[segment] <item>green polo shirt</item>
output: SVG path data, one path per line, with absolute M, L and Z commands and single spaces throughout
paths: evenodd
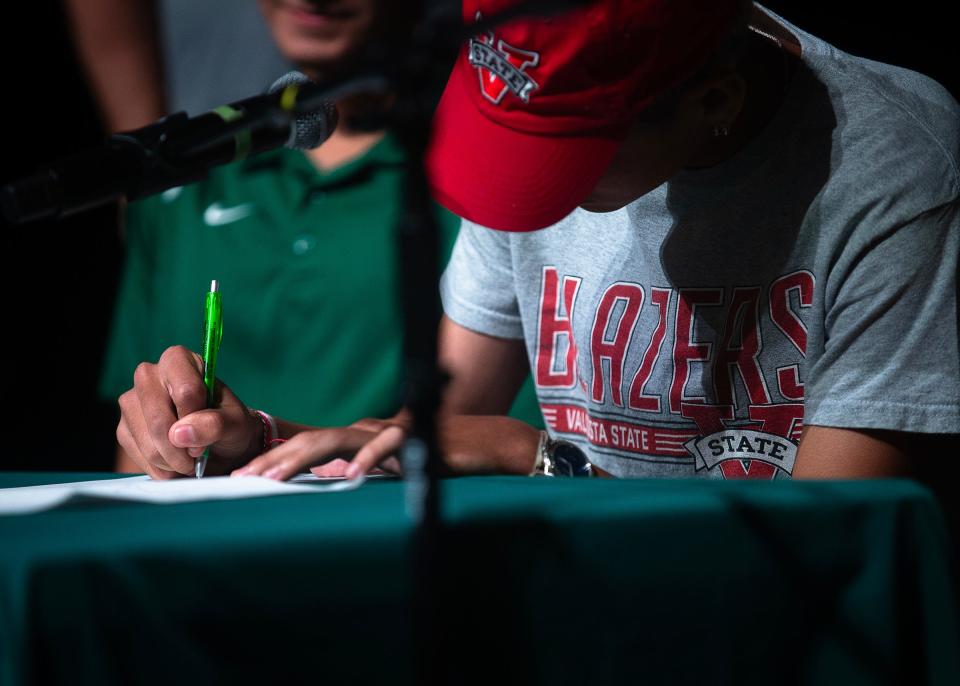
M 315 425 L 343 425 L 364 417 L 388 417 L 399 408 L 402 376 L 402 323 L 394 227 L 403 178 L 402 152 L 388 136 L 360 158 L 323 174 L 300 152 L 281 150 L 214 170 L 207 180 L 130 204 L 127 214 L 127 259 L 100 385 L 101 395 L 112 400 L 131 387 L 134 368 L 143 360 L 156 360 L 167 347 L 178 343 L 197 350 L 201 343 L 204 296 L 212 279 L 219 279 L 223 301 L 224 333 L 217 372 L 247 404 L 290 420 Z M 529 379 L 514 407 L 512 415 L 540 427 L 543 423 Z M 460 220 L 439 207 L 443 264 L 449 258 Z

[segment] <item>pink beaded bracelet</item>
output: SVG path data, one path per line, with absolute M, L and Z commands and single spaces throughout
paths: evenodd
M 276 422 L 272 416 L 260 410 L 252 410 L 252 412 L 258 416 L 263 426 L 263 451 L 265 452 L 276 445 L 286 440 L 279 438 L 279 431 Z

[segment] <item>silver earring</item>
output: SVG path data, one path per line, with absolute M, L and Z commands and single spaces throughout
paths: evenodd
M 729 131 L 728 127 L 724 126 L 718 126 L 713 128 L 713 137 L 725 137 L 729 135 Z

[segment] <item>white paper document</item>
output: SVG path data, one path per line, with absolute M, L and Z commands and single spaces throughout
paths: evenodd
M 164 504 L 226 499 L 236 499 L 288 494 L 297 494 L 352 490 L 360 486 L 365 479 L 340 480 L 319 484 L 320 479 L 302 479 L 295 483 L 281 482 L 260 477 L 206 477 L 201 479 L 187 478 L 159 481 L 153 480 L 146 476 L 0 489 L 0 515 L 27 514 L 55 508 L 66 504 L 87 501 L 127 501 Z M 308 485 L 311 480 L 315 485 Z

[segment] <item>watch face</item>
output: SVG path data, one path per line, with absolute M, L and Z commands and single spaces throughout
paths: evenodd
M 584 452 L 576 445 L 568 441 L 558 440 L 552 444 L 552 458 L 554 465 L 554 475 L 561 476 L 588 477 L 592 475 L 592 467 Z

